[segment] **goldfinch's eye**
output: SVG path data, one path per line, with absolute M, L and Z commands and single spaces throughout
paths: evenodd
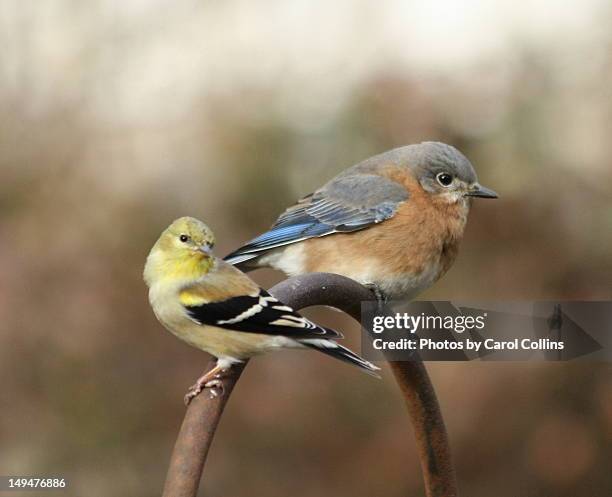
M 189 235 L 181 234 L 179 238 L 181 242 L 187 243 L 190 239 Z
M 450 174 L 446 173 L 440 173 L 438 174 L 437 174 L 436 178 L 439 184 L 444 187 L 447 187 L 451 185 L 453 181 L 453 178 Z

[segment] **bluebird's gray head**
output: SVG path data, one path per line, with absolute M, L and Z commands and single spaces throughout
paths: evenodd
M 441 194 L 451 198 L 466 197 L 498 198 L 497 193 L 479 184 L 475 170 L 469 160 L 454 147 L 438 142 L 425 142 L 420 144 L 407 146 L 400 150 L 405 153 L 411 168 L 423 189 L 432 194 Z
M 440 142 L 424 142 L 422 143 L 400 147 L 365 161 L 362 167 L 368 169 L 383 163 L 390 163 L 400 167 L 409 168 L 424 190 L 433 195 L 439 195 L 450 202 L 455 202 L 466 197 L 498 198 L 497 193 L 479 184 L 476 173 L 472 165 L 466 157 L 454 147 Z

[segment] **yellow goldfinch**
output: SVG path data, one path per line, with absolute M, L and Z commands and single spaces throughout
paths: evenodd
M 191 217 L 182 217 L 173 222 L 160 236 L 148 256 L 144 271 L 144 279 L 149 288 L 149 301 L 158 320 L 171 332 L 189 344 L 217 357 L 217 364 L 191 387 L 185 398 L 186 404 L 205 388 L 222 387 L 221 375 L 234 364 L 256 355 L 277 349 L 309 347 L 358 366 L 371 374 L 379 368 L 335 342 L 341 335 L 334 330 L 318 326 L 273 297 L 239 270 L 213 255 L 214 235 L 204 223 Z

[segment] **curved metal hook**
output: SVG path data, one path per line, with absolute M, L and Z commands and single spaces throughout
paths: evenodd
M 406 402 L 415 433 L 427 497 L 456 497 L 458 493 L 447 434 L 434 390 L 423 362 L 401 362 L 389 361 L 390 366 Z M 209 449 L 221 415 L 233 389 L 245 367 L 245 363 L 238 367 L 234 367 L 224 379 L 224 394 L 214 398 L 207 395 L 199 395 L 189 405 L 172 454 L 162 497 L 195 497 Z M 295 309 L 316 305 L 326 305 L 338 308 L 359 321 L 361 317 L 361 301 L 373 300 L 373 295 L 366 287 L 346 277 L 325 273 L 313 273 L 284 280 L 269 291 L 277 298 Z

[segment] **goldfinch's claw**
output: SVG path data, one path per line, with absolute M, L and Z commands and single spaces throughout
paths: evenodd
M 216 375 L 214 379 L 206 383 L 203 387 L 210 389 L 210 398 L 215 398 L 224 394 L 224 385 L 221 379 L 221 375 Z
M 223 375 L 226 371 L 218 366 L 214 366 L 216 367 L 209 371 L 198 379 L 195 384 L 190 387 L 184 398 L 185 405 L 188 406 L 192 400 L 206 388 L 210 389 L 210 398 L 215 398 L 223 394 L 224 390 L 224 386 L 222 381 Z
M 197 383 L 190 387 L 187 393 L 184 397 L 184 402 L 187 407 L 193 399 L 194 398 L 202 391 L 202 386 L 198 383 Z

